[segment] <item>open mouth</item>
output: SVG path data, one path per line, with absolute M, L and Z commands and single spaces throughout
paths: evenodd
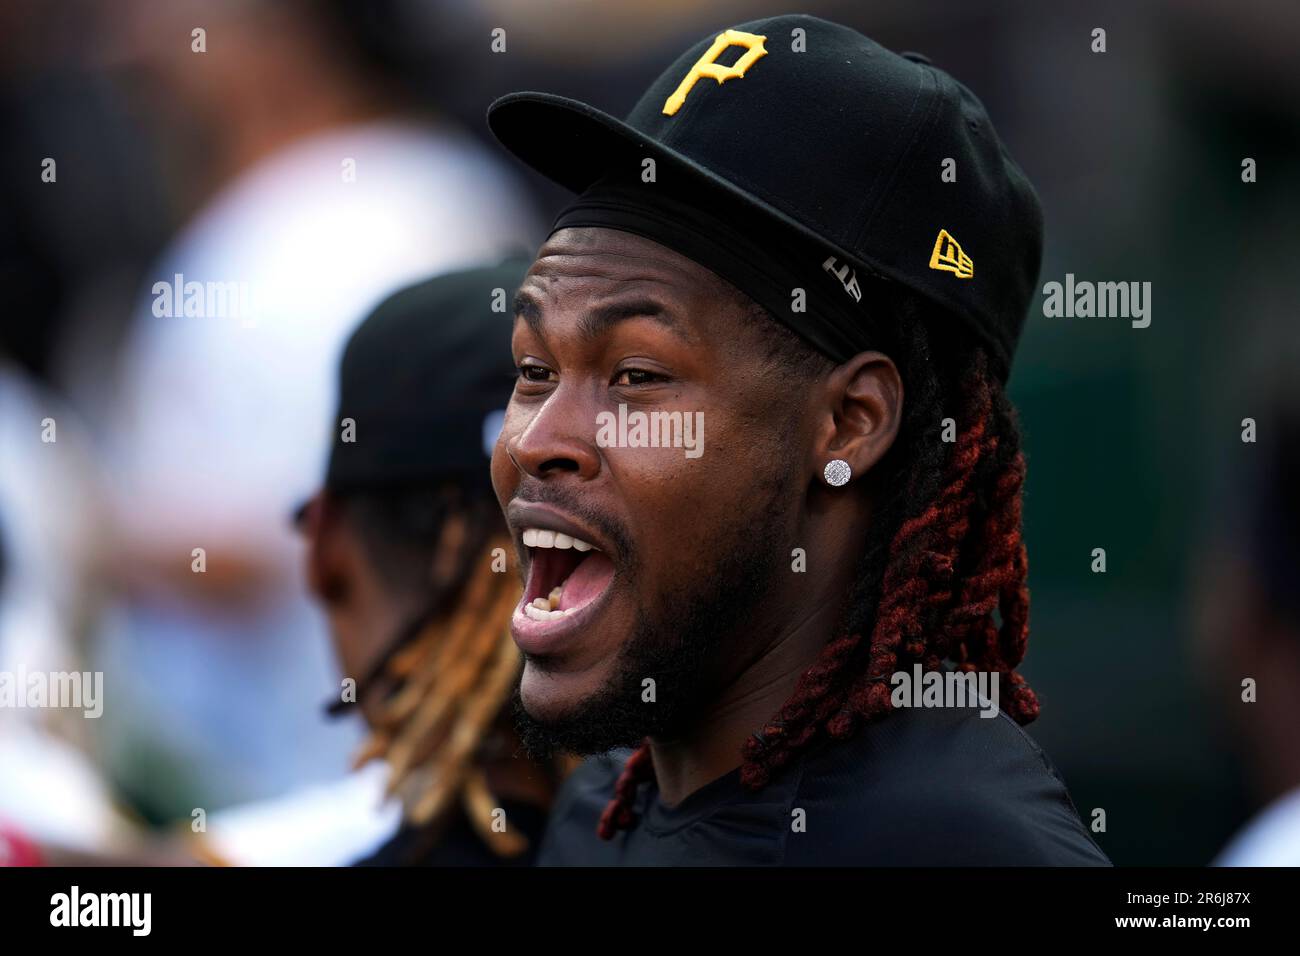
M 521 610 L 530 619 L 540 622 L 561 621 L 574 615 L 592 604 L 605 592 L 613 578 L 614 565 L 607 555 L 590 543 L 570 535 L 543 528 L 529 527 L 522 532 L 523 542 L 531 557 Z

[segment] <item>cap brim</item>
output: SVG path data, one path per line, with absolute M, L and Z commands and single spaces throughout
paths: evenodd
M 487 117 L 489 128 L 505 147 L 528 166 L 572 192 L 580 193 L 599 178 L 617 157 L 629 155 L 637 148 L 659 150 L 659 144 L 612 116 L 581 102 L 557 95 L 534 92 L 523 92 L 504 95 L 489 106 Z
M 488 126 L 502 145 L 532 169 L 577 194 L 584 191 L 620 161 L 652 158 L 687 174 L 694 182 L 714 188 L 728 198 L 796 231 L 805 238 L 852 261 L 865 272 L 882 275 L 875 266 L 810 229 L 786 213 L 680 153 L 609 114 L 574 99 L 540 92 L 522 92 L 505 95 L 488 106 Z

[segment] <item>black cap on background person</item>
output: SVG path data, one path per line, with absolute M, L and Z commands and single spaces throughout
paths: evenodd
M 445 479 L 480 485 L 489 481 L 486 466 L 513 383 L 514 368 L 510 356 L 512 298 L 529 260 L 515 256 L 496 266 L 451 273 L 400 290 L 383 301 L 353 332 L 344 349 L 339 370 L 339 398 L 332 445 L 324 482 L 326 489 L 339 492 Z
M 507 704 L 518 673 L 518 654 L 509 638 L 508 619 L 519 589 L 504 565 L 507 541 L 487 476 L 489 458 L 513 384 L 509 306 L 527 262 L 513 258 L 497 265 L 437 277 L 396 293 L 379 305 L 352 334 L 341 360 L 336 434 L 322 490 L 296 513 L 298 524 L 308 538 L 307 576 L 312 590 L 324 608 L 345 681 L 334 711 L 358 705 L 372 733 L 357 762 L 381 758 L 390 765 L 389 791 L 403 803 L 403 828 L 367 864 L 465 864 L 531 860 L 556 780 L 550 769 L 516 757 Z M 506 826 L 492 824 L 504 812 Z

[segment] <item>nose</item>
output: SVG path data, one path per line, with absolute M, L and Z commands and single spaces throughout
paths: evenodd
M 595 412 L 562 385 L 540 406 L 529 412 L 516 407 L 516 414 L 529 415 L 517 428 L 506 435 L 504 443 L 508 455 L 520 472 L 532 477 L 542 479 L 570 473 L 583 480 L 590 480 L 600 473 L 601 457 L 594 441 L 596 426 Z

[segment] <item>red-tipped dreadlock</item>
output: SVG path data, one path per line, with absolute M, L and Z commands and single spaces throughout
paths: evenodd
M 1015 669 L 1025 656 L 1028 634 L 1027 557 L 1021 534 L 1021 499 L 1025 470 L 1014 413 L 983 351 L 967 342 L 956 348 L 932 349 L 924 304 L 903 295 L 894 304 L 898 340 L 891 352 L 904 378 L 908 405 L 898 440 L 877 470 L 876 489 L 900 489 L 880 503 L 844 626 L 801 677 L 790 699 L 742 748 L 741 783 L 756 790 L 766 785 L 777 771 L 821 736 L 842 739 L 892 711 L 889 676 L 920 662 L 925 671 L 940 669 L 947 660 L 963 671 L 984 670 L 999 673 L 1004 710 L 1022 725 L 1039 716 L 1038 699 Z M 654 775 L 649 746 L 644 743 L 627 762 L 597 829 L 603 840 L 632 825 L 637 788 Z M 945 444 L 939 436 L 944 416 L 956 421 L 957 442 Z M 957 333 L 945 327 L 942 341 L 952 342 Z

